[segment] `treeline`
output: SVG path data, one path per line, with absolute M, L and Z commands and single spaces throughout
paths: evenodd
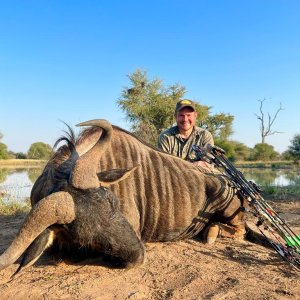
M 48 144 L 46 144 L 42 142 L 37 142 L 32 144 L 27 152 L 28 153 L 9 151 L 4 143 L 0 143 L 0 159 L 32 159 L 47 160 L 51 157 L 52 153 L 52 147 Z
M 291 145 L 288 150 L 287 150 L 281 154 L 274 150 L 273 146 L 266 143 L 262 144 L 261 142 L 257 144 L 252 148 L 247 147 L 245 144 L 238 142 L 230 140 L 226 141 L 222 141 L 216 140 L 216 145 L 224 149 L 228 158 L 232 161 L 275 161 L 282 160 L 298 162 L 300 158 L 300 147 L 296 148 L 292 145 L 296 142 L 297 144 L 300 140 L 300 134 L 294 138 Z
M 169 86 L 165 86 L 160 78 L 149 79 L 145 71 L 137 70 L 128 76 L 130 85 L 122 90 L 120 98 L 117 101 L 118 106 L 122 109 L 131 125 L 131 131 L 140 138 L 156 146 L 158 136 L 163 130 L 171 126 L 175 123 L 174 109 L 177 102 L 182 99 L 185 99 L 186 88 L 178 83 Z M 234 116 L 228 113 L 211 114 L 211 106 L 196 103 L 196 109 L 198 113 L 197 125 L 210 131 L 214 137 L 215 144 L 224 149 L 230 160 L 235 161 L 264 161 L 287 160 L 300 161 L 300 134 L 295 135 L 291 142 L 291 144 L 285 152 L 281 154 L 275 151 L 273 147 L 265 142 L 265 138 L 271 134 L 274 134 L 271 127 L 278 113 L 282 109 L 281 105 L 273 119 L 269 119 L 269 123 L 265 124 L 263 109 L 262 105 L 265 100 L 259 100 L 261 104 L 260 107 L 260 115 L 256 115 L 261 124 L 261 132 L 262 140 L 251 149 L 239 141 L 235 141 L 230 138 L 233 132 L 233 126 Z M 42 142 L 38 142 L 31 145 L 27 153 L 14 153 L 9 151 L 4 143 L 0 143 L 0 159 L 15 158 L 48 159 L 52 152 L 52 147 Z M 0 141 L 2 136 L 0 132 Z
M 272 145 L 266 144 L 267 143 L 262 144 L 260 143 L 255 145 L 254 148 L 249 148 L 244 144 L 236 141 L 228 140 L 221 140 L 215 137 L 215 141 L 216 145 L 224 149 L 228 158 L 232 161 L 273 161 L 284 160 L 293 161 L 297 162 L 300 158 L 300 134 L 294 137 L 288 150 L 281 154 L 275 151 Z M 31 145 L 27 153 L 20 152 L 16 152 L 8 151 L 6 145 L 0 142 L 0 159 L 31 159 L 48 160 L 52 154 L 52 150 L 51 146 L 42 142 L 36 142 Z

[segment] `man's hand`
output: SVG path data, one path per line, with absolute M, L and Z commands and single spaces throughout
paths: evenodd
M 192 163 L 196 166 L 204 167 L 205 168 L 209 168 L 209 169 L 213 167 L 212 165 L 204 161 L 200 161 L 202 160 L 198 161 L 196 161 Z

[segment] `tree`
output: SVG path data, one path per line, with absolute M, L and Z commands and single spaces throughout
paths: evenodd
M 282 153 L 281 154 L 281 159 L 284 160 L 290 161 L 294 160 L 294 158 L 292 154 L 289 150 L 287 150 Z
M 296 134 L 291 141 L 291 145 L 288 148 L 288 150 L 291 155 L 295 161 L 300 160 L 300 134 Z
M 27 157 L 28 156 L 24 153 L 22 152 L 19 152 L 15 153 L 16 160 L 17 159 L 26 159 Z
M 278 158 L 279 157 L 279 153 L 275 151 L 273 146 L 266 143 L 260 143 L 255 145 L 251 154 L 251 160 L 258 160 L 265 161 L 274 160 Z
M 248 147 L 244 144 L 240 142 L 234 141 L 230 141 L 232 142 L 234 146 L 235 156 L 236 160 L 243 161 L 248 160 L 251 152 L 250 148 Z
M 233 162 L 236 160 L 235 155 L 234 147 L 232 143 L 228 141 L 225 140 L 215 139 L 215 145 L 223 149 L 225 152 L 228 159 Z
M 27 156 L 30 159 L 41 159 L 45 160 L 49 159 L 52 153 L 52 149 L 51 146 L 42 142 L 38 142 L 31 144 L 31 145 L 28 151 Z
M 229 137 L 233 132 L 232 125 L 234 118 L 234 116 L 228 114 L 220 113 L 221 114 L 211 115 L 207 115 L 207 116 L 204 120 L 199 123 L 200 127 L 204 127 L 211 132 L 215 139 L 218 139 L 222 141 L 227 141 Z
M 263 102 L 267 99 L 262 99 L 264 100 L 258 100 L 260 103 L 260 115 L 256 114 L 255 114 L 260 122 L 261 143 L 262 144 L 266 143 L 265 142 L 266 137 L 274 134 L 281 133 L 283 132 L 273 131 L 272 132 L 272 127 L 276 118 L 277 118 L 279 112 L 283 109 L 280 102 L 280 106 L 277 110 L 273 118 L 271 117 L 269 113 L 268 114 L 268 123 L 266 124 L 265 116 L 263 112 Z
M 131 124 L 131 131 L 144 140 L 156 145 L 158 136 L 163 130 L 173 125 L 175 121 L 174 112 L 175 105 L 179 100 L 183 99 L 186 92 L 186 88 L 178 83 L 165 87 L 160 79 L 156 78 L 152 80 L 149 80 L 145 71 L 137 70 L 128 76 L 131 86 L 123 89 L 120 99 L 117 102 L 119 106 L 125 113 L 127 118 Z M 209 113 L 210 107 L 196 103 L 196 109 L 198 113 L 198 124 L 211 130 L 217 135 L 227 136 L 232 132 L 231 127 L 233 117 L 223 114 L 212 116 Z
M 162 130 L 174 122 L 174 109 L 175 105 L 183 96 L 185 92 L 185 88 L 177 84 L 169 87 L 164 87 L 160 79 L 148 80 L 146 71 L 138 70 L 128 76 L 132 87 L 128 88 L 126 87 L 122 92 L 121 99 L 118 100 L 118 104 L 126 114 L 128 119 L 132 125 L 132 131 L 144 140 L 155 143 L 158 135 Z
M 0 142 L 3 137 L 3 135 L 0 131 Z
M 9 154 L 7 148 L 7 147 L 4 143 L 0 143 L 0 159 L 7 159 L 9 158 Z
M 216 147 L 217 146 L 225 150 L 226 155 L 230 161 L 234 162 L 235 161 L 243 161 L 248 160 L 248 159 L 250 155 L 250 150 L 247 146 L 242 143 L 235 141 L 222 140 L 217 138 L 215 140 Z

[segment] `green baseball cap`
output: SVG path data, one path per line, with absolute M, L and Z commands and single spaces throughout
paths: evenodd
M 182 109 L 186 107 L 189 107 L 193 109 L 194 112 L 196 110 L 195 105 L 195 103 L 193 101 L 185 99 L 186 100 L 180 100 L 176 105 L 175 112 L 179 112 Z

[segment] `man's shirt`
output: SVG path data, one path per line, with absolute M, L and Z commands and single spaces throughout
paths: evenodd
M 166 130 L 160 134 L 158 142 L 158 147 L 164 151 L 168 153 L 181 158 L 185 160 L 192 161 L 196 160 L 196 154 L 192 147 L 194 145 L 205 147 L 208 144 L 214 145 L 214 141 L 212 136 L 210 132 L 206 130 L 199 127 L 195 126 L 191 134 L 188 139 L 181 138 L 177 125 Z

